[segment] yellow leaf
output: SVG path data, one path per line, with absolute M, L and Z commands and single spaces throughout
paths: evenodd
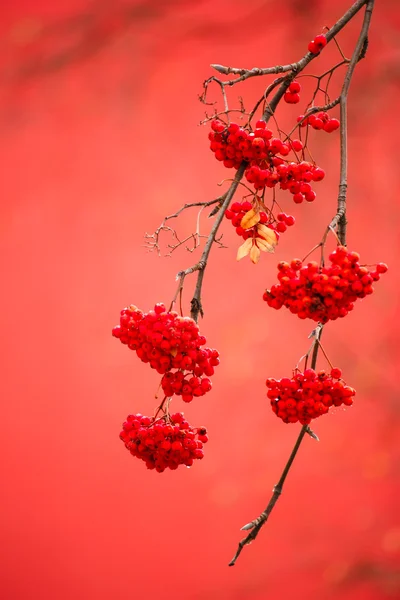
M 177 348 L 173 348 L 170 350 L 170 354 L 174 357 L 177 355 L 178 351 L 178 349 Z
M 277 239 L 276 235 L 274 231 L 268 227 L 262 224 L 259 224 L 257 228 L 259 235 L 263 237 L 268 243 L 274 246 L 277 244 Z
M 252 247 L 253 240 L 249 237 L 238 249 L 237 255 L 237 259 L 238 261 L 242 259 L 244 257 L 248 255 Z
M 242 218 L 240 226 L 245 230 L 250 228 L 257 224 L 260 220 L 260 215 L 258 206 L 248 211 Z
M 257 238 L 256 241 L 256 243 L 258 247 L 261 251 L 266 252 L 273 253 L 275 249 L 274 248 L 274 247 L 263 239 L 261 238 Z
M 261 254 L 260 250 L 256 244 L 254 244 L 251 249 L 250 252 L 250 257 L 251 261 L 255 264 L 257 264 L 260 258 Z

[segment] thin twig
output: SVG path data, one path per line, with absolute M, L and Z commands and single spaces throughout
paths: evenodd
M 201 210 L 205 208 L 221 202 L 223 195 L 213 200 L 205 202 L 200 202 L 186 203 L 174 213 L 165 217 L 159 227 L 152 234 L 146 233 L 145 235 L 146 247 L 151 251 L 157 250 L 158 254 L 161 254 L 159 243 L 159 238 L 162 231 L 166 232 L 168 231 L 172 233 L 173 237 L 178 240 L 178 244 L 169 247 L 172 251 L 191 238 L 196 237 L 205 237 L 207 236 L 200 236 L 198 231 L 194 234 L 190 234 L 185 240 L 180 241 L 174 229 L 166 225 L 166 222 L 177 217 L 184 211 L 190 208 L 201 206 Z

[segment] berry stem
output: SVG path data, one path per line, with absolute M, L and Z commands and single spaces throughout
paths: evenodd
M 167 414 L 168 414 L 168 406 L 169 402 L 168 401 L 172 399 L 170 398 L 169 398 L 166 396 L 165 396 L 161 403 L 157 408 L 154 415 L 154 420 L 156 420 L 159 413 L 160 412 L 162 411 L 164 414 L 163 416 Z M 166 408 L 164 408 L 166 403 L 168 403 L 167 404 Z
M 333 366 L 323 347 L 319 340 L 318 339 L 318 344 L 320 349 L 328 363 L 332 370 Z

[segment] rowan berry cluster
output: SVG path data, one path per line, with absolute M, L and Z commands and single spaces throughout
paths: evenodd
M 373 293 L 374 289 L 372 284 L 380 279 L 380 274 L 387 272 L 387 265 L 383 263 L 378 263 L 373 271 L 359 263 L 360 257 L 357 252 L 349 252 L 345 246 L 338 246 L 336 250 L 329 255 L 331 265 L 321 267 L 314 260 L 303 265 L 301 259 L 293 259 L 290 263 L 281 261 L 278 265 L 278 279 L 280 283 L 265 292 L 263 298 L 271 308 L 279 309 L 284 305 L 301 319 L 309 318 L 322 323 L 344 317 L 353 309 L 355 301 Z
M 337 407 L 343 405 L 349 406 L 353 404 L 354 389 L 346 385 L 342 379 L 340 369 L 334 368 L 329 374 L 324 371 L 316 372 L 312 369 L 305 369 L 303 373 L 296 370 L 292 378 L 285 377 L 279 380 L 268 378 L 266 382 L 268 389 L 267 395 L 270 400 L 273 412 L 286 423 L 295 423 L 299 421 L 302 425 L 309 424 L 311 420 L 328 413 L 332 406 Z
M 316 36 L 315 37 L 315 38 L 309 42 L 308 47 L 308 51 L 312 53 L 313 54 L 318 54 L 327 44 L 327 40 L 325 36 L 326 35 L 320 34 Z
M 137 356 L 145 363 L 149 363 L 151 367 L 164 376 L 162 380 L 162 386 L 166 395 L 183 394 L 187 402 L 193 399 L 194 395 L 202 395 L 211 389 L 211 381 L 207 378 L 214 374 L 214 367 L 219 364 L 219 351 L 209 348 L 202 348 L 206 343 L 206 338 L 200 334 L 199 327 L 192 318 L 179 316 L 175 311 L 167 311 L 163 303 L 155 305 L 154 310 L 144 313 L 133 305 L 121 310 L 120 325 L 112 329 L 112 334 L 131 349 L 136 351 Z M 188 375 L 195 379 L 196 385 L 189 384 L 185 379 Z M 177 369 L 178 373 L 172 373 L 171 369 Z M 201 379 L 201 375 L 206 375 L 205 380 Z M 190 386 L 190 393 L 187 387 L 183 390 L 185 386 Z M 199 377 L 200 383 L 196 383 Z
M 273 188 L 279 183 L 281 190 L 289 190 L 294 196 L 294 201 L 299 204 L 304 200 L 311 202 L 315 199 L 316 195 L 309 183 L 320 181 L 325 177 L 325 172 L 315 164 L 305 161 L 289 162 L 282 159 L 292 151 L 296 153 L 304 149 L 301 140 L 290 140 L 284 143 L 278 138 L 274 138 L 271 130 L 267 128 L 264 120 L 257 121 L 255 130 L 251 132 L 234 123 L 227 126 L 219 120 L 215 119 L 211 124 L 212 130 L 209 135 L 211 150 L 215 153 L 215 157 L 228 168 L 232 167 L 238 169 L 243 161 L 250 163 L 245 171 L 246 180 L 253 184 L 256 190 L 261 190 L 266 187 Z
M 339 120 L 335 118 L 330 118 L 328 114 L 324 110 L 319 112 L 311 115 L 310 116 L 300 115 L 297 118 L 297 122 L 300 123 L 300 127 L 304 127 L 309 126 L 316 130 L 322 130 L 328 133 L 331 133 L 339 128 L 340 124 Z
M 200 428 L 193 428 L 184 418 L 183 413 L 177 413 L 168 417 L 164 415 L 160 418 L 144 416 L 140 414 L 128 415 L 127 419 L 123 424 L 123 428 L 120 434 L 120 438 L 132 455 L 139 458 L 145 462 L 148 469 L 154 469 L 161 473 L 167 468 L 174 470 L 181 465 L 192 466 L 194 460 L 202 459 L 204 455 L 203 446 L 208 440 L 207 431 L 204 427 Z
M 246 225 L 246 217 L 253 208 L 253 204 L 247 200 L 242 202 L 234 202 L 225 212 L 225 217 L 230 220 L 235 229 L 237 234 L 245 240 L 251 237 L 262 237 L 257 230 L 257 225 L 253 225 L 249 229 Z M 288 227 L 295 225 L 295 218 L 282 212 L 277 214 L 276 219 L 270 210 L 260 210 L 258 223 L 265 225 L 275 232 L 278 238 L 280 233 L 284 233 Z M 260 198 L 257 202 L 261 202 Z
M 218 119 L 214 119 L 211 123 L 212 130 L 209 134 L 210 144 L 210 148 L 215 154 L 216 159 L 223 162 L 227 168 L 233 167 L 238 169 L 243 160 L 249 162 L 254 161 L 258 164 L 261 161 L 266 160 L 271 156 L 278 154 L 285 156 L 289 154 L 290 148 L 289 144 L 285 144 L 278 138 L 274 138 L 272 130 L 268 129 L 265 122 L 261 120 L 257 121 L 255 131 L 250 131 L 242 127 L 235 123 L 230 123 L 228 126 Z

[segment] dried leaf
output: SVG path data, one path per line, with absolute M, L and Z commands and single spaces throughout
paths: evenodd
M 173 348 L 170 350 L 170 354 L 174 357 L 177 355 L 178 351 L 178 349 L 177 348 Z
M 253 240 L 249 237 L 238 249 L 237 255 L 237 259 L 238 261 L 242 259 L 244 257 L 248 255 L 252 247 Z
M 260 215 L 259 208 L 257 207 L 248 211 L 243 217 L 241 221 L 240 226 L 245 230 L 250 228 L 259 223 L 260 219 Z
M 256 244 L 254 244 L 251 249 L 250 252 L 250 257 L 251 261 L 255 264 L 257 264 L 259 260 L 261 255 L 261 251 L 260 250 Z
M 268 227 L 262 224 L 259 224 L 257 228 L 259 235 L 263 237 L 268 243 L 274 246 L 277 244 L 277 237 L 274 231 Z
M 259 247 L 261 251 L 272 253 L 275 251 L 274 247 L 265 240 L 261 238 L 257 238 L 256 241 L 257 246 Z

